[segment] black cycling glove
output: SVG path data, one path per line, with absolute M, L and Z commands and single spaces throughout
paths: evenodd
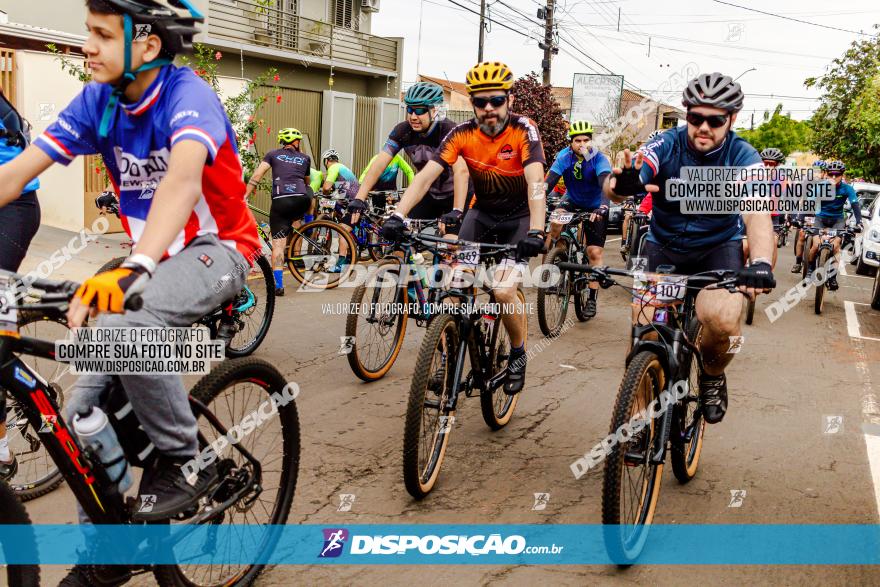
M 622 168 L 621 173 L 612 175 L 616 180 L 615 187 L 613 191 L 616 195 L 629 196 L 640 194 L 647 191 L 640 179 L 640 171 L 632 167 Z
M 765 262 L 759 262 L 740 269 L 737 276 L 737 285 L 743 286 L 756 289 L 772 289 L 777 285 L 770 264 Z
M 390 217 L 383 223 L 381 232 L 382 237 L 390 241 L 397 242 L 401 241 L 404 237 L 406 228 L 403 218 L 395 214 Z
M 520 260 L 526 260 L 539 254 L 544 250 L 546 234 L 542 231 L 538 230 L 530 230 L 525 238 L 521 240 L 517 243 L 517 258 Z
M 366 210 L 367 206 L 366 201 L 357 198 L 352 200 L 348 204 L 347 211 L 350 213 L 361 213 Z
M 461 224 L 461 220 L 463 216 L 463 212 L 459 210 L 453 210 L 442 215 L 440 222 L 444 224 L 447 233 L 456 233 Z

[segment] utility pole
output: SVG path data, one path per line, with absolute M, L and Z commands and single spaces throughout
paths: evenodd
M 546 8 L 538 8 L 538 18 L 545 20 L 545 32 L 544 41 L 538 47 L 544 50 L 544 54 L 542 62 L 543 80 L 543 85 L 550 85 L 551 71 L 551 63 L 553 55 L 558 54 L 558 47 L 555 46 L 553 41 L 554 27 L 554 0 L 546 0 Z
M 478 63 L 483 61 L 484 50 L 485 32 L 486 29 L 485 24 L 486 0 L 481 0 L 480 15 L 480 24 L 478 54 Z

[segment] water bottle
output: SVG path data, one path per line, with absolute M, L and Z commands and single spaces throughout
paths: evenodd
M 119 492 L 124 493 L 133 483 L 131 471 L 115 432 L 107 416 L 100 408 L 90 407 L 77 413 L 73 419 L 73 428 L 83 445 L 92 449 L 105 468 L 108 476 L 113 482 L 117 482 Z
M 416 269 L 421 283 L 423 287 L 428 288 L 427 273 L 425 267 L 425 259 L 421 252 L 416 252 L 413 256 L 413 260 L 416 265 Z

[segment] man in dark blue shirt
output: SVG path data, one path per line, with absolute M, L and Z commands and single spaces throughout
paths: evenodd
M 750 297 L 775 287 L 771 265 L 774 237 L 769 213 L 716 215 L 683 214 L 678 203 L 666 199 L 666 180 L 681 178 L 681 167 L 701 166 L 761 168 L 762 161 L 757 151 L 731 129 L 745 97 L 740 86 L 729 77 L 716 72 L 711 74 L 701 74 L 689 82 L 683 93 L 683 104 L 687 109 L 687 125 L 665 132 L 638 152 L 634 159 L 627 149 L 605 185 L 606 194 L 619 202 L 627 196 L 646 191 L 653 193 L 653 212 L 647 246 L 648 271 L 653 271 L 662 265 L 673 265 L 675 273 L 689 275 L 712 270 L 739 270 L 739 283 Z M 699 380 L 701 408 L 707 423 L 717 423 L 723 419 L 727 406 L 727 386 L 724 371 L 732 359 L 731 338 L 740 335 L 741 297 L 722 289 L 701 291 L 696 302 L 696 313 L 703 326 L 700 347 L 703 357 L 703 368 Z M 750 243 L 750 266 L 745 268 L 741 241 L 743 223 Z

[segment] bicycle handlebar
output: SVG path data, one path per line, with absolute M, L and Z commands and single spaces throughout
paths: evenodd
M 14 308 L 23 310 L 44 308 L 48 305 L 56 306 L 60 310 L 62 305 L 68 304 L 79 288 L 81 284 L 67 280 L 31 279 L 16 273 L 4 271 L 0 271 L 0 282 L 5 281 L 6 287 L 10 285 L 17 290 L 26 286 L 41 302 L 37 304 L 18 304 Z M 125 310 L 138 311 L 143 307 L 143 300 L 140 294 L 134 293 L 126 297 L 124 304 Z
M 606 266 L 594 267 L 589 265 L 567 262 L 562 262 L 557 265 L 560 270 L 579 273 L 585 273 L 597 277 L 602 287 L 607 288 L 616 282 L 609 276 L 631 277 L 635 278 L 652 272 L 637 271 L 618 269 Z M 655 275 L 664 275 L 670 277 L 687 277 L 688 287 L 697 286 L 701 288 L 712 285 L 732 291 L 737 287 L 737 272 L 732 270 L 714 270 L 695 275 L 684 275 L 653 273 Z

